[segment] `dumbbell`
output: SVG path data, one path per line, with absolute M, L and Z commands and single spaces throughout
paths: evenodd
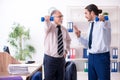
M 104 20 L 107 21 L 109 20 L 108 16 L 104 16 Z M 100 20 L 99 19 L 97 16 L 95 19 L 96 22 Z
M 41 22 L 44 22 L 45 20 L 45 18 L 43 17 L 41 17 Z M 54 17 L 50 17 L 50 21 L 54 21 Z

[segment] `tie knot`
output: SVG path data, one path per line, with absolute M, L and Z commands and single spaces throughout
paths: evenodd
M 94 22 L 90 22 L 93 24 L 94 24 Z
M 58 27 L 56 28 L 61 29 L 61 26 L 59 25 L 56 26 Z

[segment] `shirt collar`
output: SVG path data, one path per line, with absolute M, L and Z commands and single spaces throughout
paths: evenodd
M 53 22 L 53 23 L 57 29 L 57 24 Z M 61 27 L 62 29 L 62 25 L 60 25 Z
M 92 21 L 90 21 L 90 23 L 94 22 L 94 23 L 98 22 L 94 20 Z

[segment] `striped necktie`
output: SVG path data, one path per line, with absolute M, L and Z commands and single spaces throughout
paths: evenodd
M 93 21 L 91 24 L 91 27 L 89 37 L 89 42 L 88 43 L 89 49 L 91 49 L 92 39 L 92 35 L 94 23 Z
M 59 49 L 57 51 L 59 55 L 62 55 L 64 50 L 63 39 L 61 28 L 61 26 L 59 25 L 57 25 L 58 31 L 57 35 L 58 33 L 58 45 L 57 49 Z

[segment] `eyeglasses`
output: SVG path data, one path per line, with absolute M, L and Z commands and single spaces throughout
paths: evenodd
M 58 16 L 53 16 L 57 18 L 62 18 L 64 16 L 62 15 Z

